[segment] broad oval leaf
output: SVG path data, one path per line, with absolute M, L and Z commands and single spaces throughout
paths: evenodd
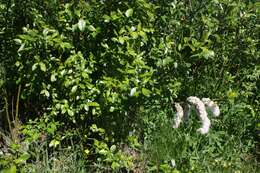
M 148 96 L 152 93 L 151 92 L 149 89 L 143 88 L 142 88 L 142 94 L 146 96 Z
M 39 63 L 40 69 L 44 72 L 46 72 L 46 65 L 42 62 Z
M 89 25 L 88 27 L 88 31 L 89 30 L 93 32 L 97 30 L 96 29 L 93 25 Z
M 51 76 L 51 82 L 55 82 L 56 80 L 56 76 L 57 75 L 53 74 Z
M 86 27 L 86 22 L 82 19 L 80 19 L 78 23 L 78 27 L 80 31 L 84 31 Z
M 126 17 L 131 17 L 133 13 L 133 9 L 132 8 L 128 9 L 125 13 Z
M 68 113 L 71 117 L 74 116 L 74 111 L 73 111 L 69 109 L 67 111 Z
M 77 91 L 78 85 L 77 87 L 76 85 L 72 87 L 71 92 L 74 93 Z

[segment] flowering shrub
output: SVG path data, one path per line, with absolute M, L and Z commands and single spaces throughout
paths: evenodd
M 210 110 L 213 114 L 213 116 L 218 117 L 220 114 L 220 110 L 218 105 L 216 105 L 218 104 L 214 102 L 208 98 L 203 98 L 201 99 L 203 103 L 204 103 L 206 107 L 210 109 Z
M 181 122 L 184 115 L 184 119 L 188 120 L 191 112 L 191 108 L 194 107 L 195 107 L 196 112 L 200 119 L 202 124 L 202 127 L 197 130 L 199 132 L 202 134 L 204 134 L 208 133 L 210 127 L 210 123 L 211 124 L 207 114 L 206 107 L 210 109 L 210 110 L 213 114 L 216 117 L 220 115 L 220 110 L 218 105 L 208 98 L 202 98 L 202 100 L 201 100 L 197 97 L 191 96 L 187 98 L 187 105 L 185 105 L 185 111 L 183 111 L 183 109 L 179 102 L 174 104 L 176 111 L 176 113 L 173 128 L 178 128 Z
M 112 1 L 106 0 L 98 1 L 94 0 L 60 1 L 47 0 L 13 1 L 0 1 L 0 115 L 1 119 L 0 126 L 6 132 L 15 132 L 12 138 L 31 142 L 39 140 L 43 135 L 47 146 L 47 153 L 51 154 L 55 147 L 66 147 L 71 145 L 71 141 L 76 141 L 77 145 L 82 146 L 81 151 L 86 151 L 91 156 L 86 159 L 97 163 L 100 155 L 93 141 L 97 140 L 108 147 L 127 141 L 130 132 L 134 131 L 143 145 L 148 138 L 152 138 L 144 127 L 148 124 L 155 129 L 157 125 L 154 121 L 160 120 L 163 113 L 159 113 L 157 117 L 143 116 L 143 112 L 149 112 L 155 108 L 170 115 L 173 111 L 169 108 L 173 100 L 178 99 L 183 100 L 189 96 L 194 95 L 220 99 L 222 116 L 215 121 L 228 121 L 222 126 L 212 126 L 213 130 L 225 131 L 229 135 L 237 133 L 239 137 L 252 136 L 254 131 L 252 119 L 256 117 L 259 110 L 259 37 L 259 28 L 257 14 L 259 14 L 259 3 L 255 1 L 216 0 L 194 1 L 187 0 L 161 1 L 152 0 Z M 188 119 L 192 106 L 195 108 L 203 124 L 198 131 L 203 134 L 208 132 L 210 125 L 205 106 L 216 116 L 220 115 L 219 106 L 207 99 L 198 100 L 190 97 L 183 111 L 179 104 L 175 104 L 178 113 L 174 127 L 178 127 L 182 118 Z M 123 169 L 129 159 L 123 157 L 126 163 L 120 161 L 121 155 L 101 155 L 104 160 L 108 157 L 116 170 Z M 235 115 L 241 115 L 236 107 L 240 107 L 246 116 L 244 129 L 232 130 L 234 126 L 239 124 Z M 20 152 L 13 157 L 20 158 Z M 27 162 L 35 160 L 33 156 Z M 159 136 L 159 141 L 163 138 L 168 138 Z M 161 156 L 168 152 L 162 152 Z M 161 166 L 157 166 L 158 172 Z

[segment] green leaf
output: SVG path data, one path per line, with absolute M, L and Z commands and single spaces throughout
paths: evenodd
M 169 65 L 172 61 L 173 63 L 173 59 L 170 57 L 168 56 L 162 60 L 162 65 L 165 66 Z
M 61 114 L 64 114 L 67 110 L 65 106 L 63 104 L 61 107 Z
M 47 97 L 51 96 L 50 95 L 48 91 L 47 90 L 43 90 L 39 93 L 45 95 Z
M 22 40 L 18 39 L 14 39 L 15 42 L 20 45 L 22 44 Z
M 66 42 L 62 42 L 60 45 L 63 50 L 72 48 L 72 45 L 70 43 Z
M 84 105 L 84 109 L 85 111 L 89 111 L 89 106 L 88 105 Z
M 134 39 L 138 38 L 138 33 L 136 32 L 131 32 L 130 34 Z
M 110 112 L 114 112 L 115 108 L 116 107 L 111 106 L 109 110 Z
M 149 90 L 145 88 L 142 88 L 142 94 L 146 96 L 149 96 L 152 92 Z
M 55 139 L 54 139 L 49 143 L 49 147 L 54 147 L 54 148 L 60 144 L 60 141 L 59 141 Z
M 9 168 L 5 169 L 0 172 L 2 173 L 16 173 L 17 171 L 17 169 L 15 165 L 13 165 Z
M 134 88 L 132 88 L 129 95 L 132 96 L 134 96 L 136 92 L 136 88 L 137 89 L 135 86 Z
M 15 161 L 16 164 L 25 163 L 30 157 L 31 156 L 27 153 L 26 153 L 22 155 L 17 159 Z
M 98 132 L 98 128 L 96 124 L 91 124 L 93 125 L 89 128 L 94 132 Z
M 53 133 L 55 132 L 57 128 L 55 123 L 48 123 L 47 132 L 51 134 L 55 134 Z
M 71 92 L 74 93 L 78 90 L 77 89 L 78 85 L 77 87 L 76 85 L 72 87 Z
M 88 31 L 89 30 L 93 32 L 97 30 L 96 29 L 93 25 L 89 25 L 88 27 Z
M 99 154 L 105 155 L 109 152 L 107 150 L 103 149 L 102 148 L 99 152 Z
M 203 50 L 201 54 L 202 54 L 203 57 L 207 59 L 210 58 L 214 57 L 215 55 L 214 51 L 210 50 L 206 49 L 208 48 L 202 47 L 202 51 Z
M 180 51 L 182 49 L 182 45 L 180 44 L 178 44 L 178 50 Z
M 115 152 L 116 150 L 116 145 L 112 145 L 110 148 L 111 153 L 112 152 Z
M 86 155 L 89 155 L 90 151 L 91 150 L 85 149 L 84 152 Z
M 208 40 L 209 37 L 211 33 L 211 31 L 204 31 L 202 35 L 201 41 L 202 39 L 203 43 L 204 41 Z
M 69 109 L 68 111 L 67 111 L 70 116 L 74 116 L 74 112 L 73 111 Z
M 111 14 L 111 18 L 112 20 L 116 20 L 120 18 L 115 12 L 112 12 Z
M 104 22 L 108 23 L 110 20 L 110 16 L 106 15 L 104 15 L 103 18 L 104 18 Z
M 73 25 L 72 26 L 72 32 L 73 32 L 77 31 L 78 25 L 79 24 L 75 24 Z
M 129 8 L 131 9 L 128 9 L 125 13 L 126 17 L 131 17 L 133 13 L 133 9 Z
M 108 44 L 104 43 L 101 43 L 101 46 L 107 49 L 109 49 L 109 48 Z
M 22 43 L 20 47 L 17 52 L 23 51 L 25 46 L 25 43 Z
M 22 64 L 21 63 L 20 61 L 16 61 L 15 66 L 18 67 Z
M 56 76 L 57 75 L 53 74 L 51 76 L 51 82 L 55 82 L 57 79 L 56 80 Z
M 87 105 L 89 106 L 98 107 L 100 105 L 96 102 L 88 102 Z
M 236 91 L 230 90 L 227 92 L 228 99 L 233 99 L 237 97 L 238 97 L 238 93 Z
M 115 170 L 119 168 L 120 167 L 119 163 L 118 163 L 114 161 L 111 166 L 112 169 Z
M 39 63 L 40 69 L 44 72 L 46 72 L 46 65 L 42 62 Z
M 39 63 L 35 63 L 34 65 L 33 63 L 32 70 L 33 71 L 37 68 L 38 64 Z
M 120 36 L 119 39 L 118 39 L 121 44 L 125 44 L 124 43 L 125 40 L 123 39 L 125 38 Z
M 86 24 L 85 20 L 81 19 L 80 19 L 78 23 L 78 27 L 80 31 L 84 31 L 86 26 Z

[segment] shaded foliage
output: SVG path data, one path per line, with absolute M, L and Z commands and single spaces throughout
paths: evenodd
M 226 134 L 235 135 L 245 138 L 244 142 L 248 140 L 253 141 L 257 138 L 256 129 L 256 121 L 260 107 L 259 82 L 260 67 L 259 52 L 259 3 L 252 1 L 216 0 L 196 1 L 167 1 L 145 0 L 123 1 L 94 0 L 86 1 L 81 0 L 73 1 L 34 0 L 30 1 L 10 0 L 0 2 L 0 43 L 1 47 L 0 56 L 1 61 L 0 66 L 1 110 L 2 129 L 11 132 L 14 139 L 15 133 L 13 129 L 20 129 L 23 136 L 21 140 L 29 142 L 36 140 L 45 140 L 52 146 L 61 145 L 70 146 L 70 140 L 88 147 L 87 152 L 93 154 L 88 160 L 96 160 L 99 156 L 112 158 L 106 164 L 111 163 L 114 170 L 121 166 L 126 167 L 128 162 L 119 163 L 121 155 L 113 155 L 109 146 L 128 139 L 130 133 L 135 132 L 142 144 L 149 138 L 153 142 L 149 128 L 151 124 L 159 128 L 154 122 L 154 117 L 143 112 L 152 112 L 154 108 L 165 111 L 169 117 L 173 112 L 171 106 L 173 101 L 182 101 L 188 96 L 193 95 L 214 98 L 222 104 L 225 115 L 223 119 L 225 125 L 220 125 L 216 130 L 226 131 Z M 241 118 L 247 124 L 237 131 L 233 128 L 240 125 Z M 246 116 L 233 117 L 243 111 Z M 158 117 L 163 117 L 159 112 Z

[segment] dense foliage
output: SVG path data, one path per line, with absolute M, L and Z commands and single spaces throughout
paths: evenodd
M 120 171 L 127 170 L 175 172 L 188 172 L 229 170 L 258 169 L 254 166 L 257 153 L 257 120 L 260 110 L 260 98 L 259 89 L 260 83 L 259 34 L 259 10 L 260 4 L 254 1 L 218 0 L 193 1 L 189 0 L 159 1 L 153 0 L 113 1 L 79 0 L 75 1 L 37 0 L 26 1 L 16 0 L 1 0 L 0 7 L 0 71 L 1 77 L 0 81 L 1 129 L 3 129 L 1 145 L 6 149 L 1 152 L 0 168 L 11 172 L 16 170 L 37 172 L 43 168 L 47 171 L 63 169 L 64 172 L 77 168 L 78 172 L 86 170 L 99 171 Z M 195 129 L 198 124 L 194 116 L 192 123 L 184 125 L 179 129 L 175 130 L 171 128 L 174 115 L 173 101 L 185 101 L 187 96 L 211 97 L 221 105 L 221 117 L 214 120 L 209 134 L 205 136 L 196 134 Z M 38 167 L 24 163 L 37 163 Z M 251 161 L 250 169 L 245 166 Z M 71 161 L 63 161 L 70 157 Z

